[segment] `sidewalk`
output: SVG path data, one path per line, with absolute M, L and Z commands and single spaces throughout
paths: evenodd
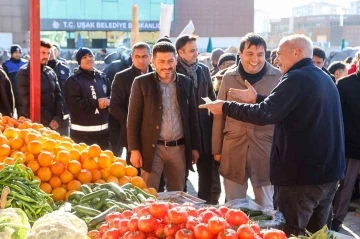
M 339 233 L 347 235 L 356 238 L 360 239 L 360 216 L 356 216 L 354 212 L 348 212 L 347 216 L 344 221 L 344 229 L 339 230 Z M 188 192 L 190 194 L 194 196 L 197 196 L 198 186 L 198 177 L 197 172 L 192 172 L 190 171 L 187 184 Z M 225 191 L 223 187 L 223 183 L 221 179 L 221 181 L 222 191 L 220 197 L 219 204 L 223 204 L 225 200 Z M 254 194 L 251 185 L 251 183 L 248 183 L 249 187 L 247 193 L 248 197 L 254 199 Z M 352 202 L 351 201 L 350 207 L 351 206 L 360 210 L 360 199 L 357 200 Z

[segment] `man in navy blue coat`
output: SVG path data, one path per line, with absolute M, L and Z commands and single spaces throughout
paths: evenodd
M 253 88 L 244 91 L 238 90 L 230 90 L 229 94 L 236 94 L 251 100 L 252 104 L 242 104 L 234 102 L 216 101 L 211 104 L 200 106 L 200 108 L 209 108 L 214 115 L 221 113 L 235 119 L 259 125 L 275 124 L 273 146 L 272 144 L 270 173 L 271 181 L 278 189 L 277 205 L 279 210 L 284 214 L 286 221 L 284 230 L 289 237 L 290 234 L 299 235 L 304 234 L 306 229 L 313 233 L 322 228 L 325 224 L 330 223 L 332 210 L 332 201 L 338 186 L 338 181 L 344 178 L 345 157 L 344 152 L 344 134 L 341 107 L 339 95 L 335 85 L 330 77 L 320 69 L 315 66 L 312 61 L 313 48 L 312 41 L 303 35 L 292 35 L 281 39 L 275 61 L 283 74 L 279 83 L 267 97 L 258 95 Z

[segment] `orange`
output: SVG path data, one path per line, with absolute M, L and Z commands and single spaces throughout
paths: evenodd
M 104 154 L 108 156 L 110 159 L 112 163 L 115 159 L 115 157 L 112 151 L 108 150 L 106 150 L 101 153 Z
M 41 184 L 41 180 L 38 176 L 34 176 L 34 180 L 36 180 L 40 182 Z
M 14 165 L 15 161 L 13 158 L 9 157 L 8 157 L 4 159 L 3 162 L 5 164 L 10 165 Z
M 40 185 L 40 189 L 44 191 L 45 193 L 50 194 L 52 192 L 52 188 L 50 184 L 48 183 L 41 183 Z
M 26 133 L 25 142 L 26 144 L 30 144 L 28 143 L 35 140 L 39 140 L 40 137 L 38 136 L 40 135 L 30 132 L 27 134 Z
M 24 146 L 24 140 L 23 140 L 20 138 L 13 138 L 10 142 L 10 146 L 12 149 L 19 150 Z
M 70 159 L 70 153 L 67 151 L 63 150 L 59 152 L 56 155 L 56 161 L 62 162 L 65 166 L 66 165 L 69 163 Z
M 77 180 L 71 180 L 67 185 L 67 189 L 68 191 L 73 190 L 80 191 L 81 182 Z
M 143 188 L 142 190 L 147 193 L 149 193 L 149 189 L 147 188 Z
M 27 163 L 27 167 L 28 167 L 35 173 L 40 167 L 39 163 L 37 162 L 39 161 L 33 160 L 32 160 Z
M 81 153 L 80 160 L 82 163 L 85 159 L 89 158 L 89 155 L 87 150 L 83 150 Z
M 136 186 L 140 188 L 141 188 L 141 189 L 146 187 L 146 183 L 144 182 L 143 178 L 139 176 L 136 176 L 131 178 L 131 183 L 134 187 Z
M 30 161 L 35 159 L 33 158 L 35 158 L 33 154 L 29 152 L 25 152 L 26 159 L 25 162 L 29 162 Z
M 41 180 L 42 182 L 46 182 L 50 180 L 52 175 L 50 168 L 46 167 L 40 167 L 37 171 L 37 175 Z
M 98 158 L 98 166 L 101 168 L 106 168 L 110 167 L 111 163 L 111 161 L 108 155 L 104 154 L 101 154 Z
M 27 145 L 25 145 L 19 150 L 24 153 L 28 152 Z
M 137 169 L 134 167 L 130 165 L 127 165 L 125 169 L 125 175 L 128 176 L 133 177 L 138 175 L 138 169 Z
M 121 163 L 125 166 L 127 166 L 126 160 L 121 158 L 116 158 L 114 162 L 117 163 Z
M 126 176 L 122 176 L 124 177 L 119 178 L 119 184 L 120 186 L 124 185 L 128 183 L 130 183 L 130 178 Z
M 60 174 L 60 178 L 63 183 L 66 184 L 72 180 L 73 180 L 74 177 L 72 173 L 66 170 L 65 170 Z
M 106 183 L 106 181 L 102 179 L 99 179 L 94 182 L 95 183 L 102 184 Z
M 149 194 L 153 195 L 153 196 L 157 197 L 157 192 L 155 188 L 148 188 Z
M 53 174 L 60 175 L 63 171 L 64 173 L 65 168 L 64 164 L 60 162 L 56 161 L 57 162 L 53 162 L 51 165 L 51 170 Z
M 82 169 L 77 175 L 77 179 L 83 184 L 90 183 L 92 180 L 92 175 L 90 171 L 86 169 Z
M 12 156 L 15 161 L 19 159 L 19 163 L 23 163 L 26 162 L 26 155 L 22 152 L 19 151 L 15 152 Z
M 70 159 L 73 160 L 80 160 L 81 155 L 79 151 L 78 150 L 73 148 L 73 150 L 72 148 L 69 152 L 70 154 Z
M 64 142 L 67 142 L 72 144 L 73 143 L 75 142 L 69 137 L 67 136 L 62 136 L 61 140 Z
M 95 160 L 91 158 L 88 158 L 84 160 L 82 164 L 82 167 L 85 169 L 91 170 L 94 169 L 98 169 L 98 165 L 96 161 Z
M 93 145 L 89 146 L 88 150 L 88 154 L 90 158 L 94 158 L 100 156 L 101 152 L 101 150 L 100 146 L 96 144 L 91 144 Z
M 82 150 L 81 146 L 78 144 L 72 144 L 73 149 L 78 151 L 79 153 L 79 155 Z
M 15 138 L 17 136 L 18 130 L 16 128 L 10 127 L 8 128 L 6 128 L 3 133 L 4 136 L 9 139 L 11 138 Z
M 44 167 L 50 166 L 52 163 L 54 159 L 53 153 L 52 155 L 50 152 L 44 151 L 45 152 L 41 152 L 38 156 L 38 160 L 40 165 Z
M 27 147 L 28 151 L 32 153 L 33 154 L 38 154 L 40 153 L 42 149 L 42 145 L 40 141 L 38 140 L 34 140 L 32 141 L 28 143 L 27 142 Z
M 56 176 L 52 176 L 48 183 L 50 184 L 52 188 L 54 188 L 61 187 L 62 183 L 61 179 L 60 178 Z
M 113 163 L 110 167 L 110 173 L 114 176 L 118 178 L 125 176 L 125 167 L 122 163 L 117 162 Z
M 67 191 L 67 190 L 62 187 L 58 187 L 58 188 L 53 189 L 51 193 L 52 193 L 52 197 L 55 202 L 57 201 L 64 200 L 65 200 L 66 195 Z
M 81 151 L 85 150 L 88 146 L 84 143 L 79 143 L 80 148 L 81 146 Z
M 4 136 L 5 135 L 0 134 L 0 145 L 4 144 L 8 145 L 9 143 L 8 139 Z
M 2 144 L 1 146 L 0 144 L 0 156 L 8 156 L 10 155 L 11 151 L 10 147 L 6 144 Z
M 92 182 L 96 182 L 94 181 L 101 179 L 101 174 L 100 170 L 96 169 L 92 169 L 91 171 L 90 169 L 90 172 L 92 176 Z
M 61 187 L 67 190 L 67 184 L 62 184 Z
M 62 147 L 56 147 L 54 151 L 55 153 L 55 155 L 61 151 L 67 151 L 66 148 Z
M 67 166 L 67 170 L 73 174 L 76 175 L 82 168 L 81 164 L 80 162 L 75 160 L 71 160 L 68 164 Z
M 43 146 L 44 150 L 50 151 L 54 151 L 56 148 L 56 141 L 52 139 L 49 139 L 45 141 Z
M 72 144 L 69 142 L 62 142 L 57 146 L 59 147 L 63 147 L 68 151 L 70 151 L 72 148 Z
M 104 180 L 106 180 L 108 176 L 110 176 L 111 175 L 110 170 L 109 168 L 105 168 L 100 170 L 101 172 L 101 178 Z
M 113 175 L 111 175 L 106 179 L 106 182 L 110 183 L 108 182 L 113 182 L 118 185 L 119 183 L 119 181 L 117 177 Z
M 8 157 L 9 156 L 0 156 L 0 162 L 3 162 L 4 159 Z
M 18 119 L 18 121 L 23 122 L 26 120 L 27 120 L 24 116 L 20 116 Z
M 4 124 L 8 124 L 7 123 L 10 118 L 9 116 L 2 116 L 2 121 Z
M 68 201 L 68 198 L 72 192 L 75 192 L 77 190 L 68 190 L 65 196 L 65 201 Z
M 61 136 L 58 132 L 52 131 L 52 133 L 51 133 L 47 136 L 51 139 L 56 140 L 60 140 L 61 138 Z

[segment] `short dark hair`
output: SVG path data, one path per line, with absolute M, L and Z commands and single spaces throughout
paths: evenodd
M 350 64 L 352 62 L 353 58 L 354 57 L 349 56 L 345 58 L 344 62 L 348 64 Z
M 324 61 L 326 58 L 326 54 L 324 50 L 317 46 L 314 46 L 313 49 L 313 56 L 316 56 L 323 59 Z
M 248 33 L 241 39 L 240 46 L 240 52 L 242 53 L 245 48 L 246 43 L 248 42 L 249 44 L 248 48 L 249 48 L 254 45 L 258 47 L 259 46 L 263 46 L 265 53 L 267 50 L 267 45 L 265 40 L 260 35 L 253 33 Z
M 346 64 L 343 62 L 339 61 L 335 61 L 333 62 L 329 65 L 328 70 L 331 74 L 336 74 L 334 73 L 338 70 L 342 70 L 346 69 Z
M 166 42 L 159 42 L 159 43 L 154 44 L 152 49 L 153 57 L 156 57 L 156 54 L 159 52 L 163 53 L 167 53 L 169 52 L 174 54 L 175 56 L 176 54 L 176 50 L 173 44 Z
M 135 49 L 147 49 L 150 54 L 150 52 L 151 50 L 149 45 L 147 43 L 143 42 L 137 42 L 137 43 L 133 45 L 132 49 L 132 53 L 131 54 L 133 53 Z
M 197 37 L 192 35 L 182 35 L 177 38 L 175 43 L 176 51 L 177 52 L 185 46 L 188 42 L 192 41 L 196 41 L 197 39 Z
M 41 40 L 40 43 L 41 47 L 50 48 L 48 49 L 52 48 L 52 44 L 50 42 L 43 40 Z

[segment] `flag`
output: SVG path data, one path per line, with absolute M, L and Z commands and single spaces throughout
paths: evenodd
M 342 38 L 341 43 L 341 49 L 342 51 L 345 47 L 345 42 L 344 38 Z
M 210 36 L 209 38 L 207 48 L 207 52 L 211 53 L 212 51 L 212 47 L 213 49 L 212 45 L 212 41 Z

